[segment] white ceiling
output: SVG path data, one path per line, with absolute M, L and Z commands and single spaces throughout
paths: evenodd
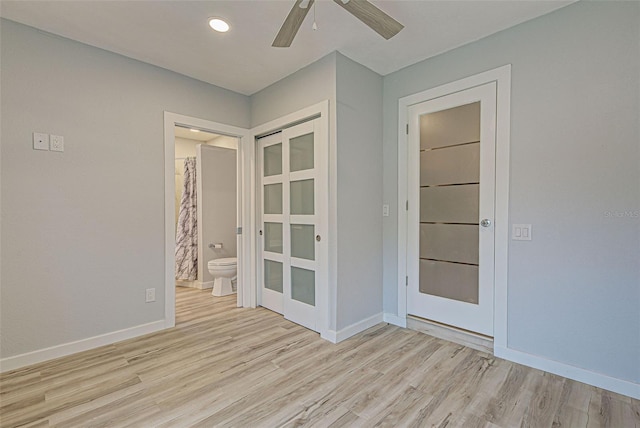
M 294 2 L 290 0 L 189 1 L 179 0 L 151 1 L 114 1 L 94 0 L 72 1 L 13 1 L 1 0 L 0 15 L 5 18 L 158 66 L 247 95 L 252 94 L 336 50 L 380 74 L 385 75 L 422 60 L 542 15 L 569 4 L 574 1 L 536 1 L 513 0 L 486 1 L 372 0 L 374 4 L 406 26 L 396 37 L 386 41 L 331 0 L 316 0 L 317 31 L 312 31 L 313 9 L 308 14 L 291 48 L 272 48 L 271 44 Z M 229 22 L 231 30 L 224 34 L 214 32 L 207 25 L 208 17 L 221 16 Z
M 189 128 L 185 128 L 180 126 L 175 126 L 174 129 L 175 137 L 192 140 L 200 142 L 204 142 L 209 141 L 220 136 L 219 134 L 210 133 L 210 132 L 202 130 L 198 130 L 198 132 L 191 131 Z

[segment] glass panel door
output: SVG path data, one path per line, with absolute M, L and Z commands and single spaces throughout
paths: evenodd
M 314 129 L 318 121 L 314 120 L 283 130 L 283 139 L 286 143 L 288 159 L 285 163 L 289 176 L 289 218 L 288 237 L 290 269 L 285 279 L 285 317 L 308 328 L 316 330 L 316 293 L 318 264 L 316 260 L 316 248 L 319 244 L 318 239 L 322 239 L 319 230 L 317 210 L 319 166 L 318 145 L 316 141 Z
M 424 102 L 409 108 L 410 181 L 418 205 L 409 210 L 408 253 L 412 255 L 407 262 L 409 281 L 407 296 L 407 309 L 409 314 L 490 336 L 493 336 L 493 258 L 494 240 L 492 223 L 494 208 L 495 182 L 495 82 Z M 481 219 L 487 219 L 484 227 L 480 227 Z
M 317 212 L 321 197 L 327 191 L 319 186 L 323 177 L 320 147 L 316 138 L 319 120 L 313 120 L 292 127 L 259 140 L 259 157 L 262 201 L 261 206 L 261 272 L 259 276 L 261 293 L 259 304 L 284 315 L 288 319 L 313 330 L 317 329 L 317 289 L 319 282 L 320 261 L 318 260 L 319 246 L 323 244 L 321 217 Z
M 260 189 L 261 201 L 260 208 L 261 224 L 260 228 L 261 248 L 261 261 L 258 265 L 260 272 L 259 277 L 260 297 L 259 304 L 278 313 L 283 313 L 284 274 L 286 267 L 284 251 L 284 234 L 283 229 L 286 223 L 285 206 L 286 199 L 285 190 L 289 186 L 283 173 L 284 166 L 282 133 L 280 132 L 259 140 Z

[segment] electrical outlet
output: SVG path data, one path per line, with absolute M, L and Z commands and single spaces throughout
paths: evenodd
M 33 135 L 33 149 L 36 150 L 49 150 L 49 135 L 47 134 L 34 132 Z
M 153 302 L 156 300 L 155 295 L 155 288 L 149 288 L 147 289 L 146 290 L 146 303 Z
M 50 149 L 51 151 L 64 152 L 64 137 L 62 136 L 54 135 L 50 135 Z

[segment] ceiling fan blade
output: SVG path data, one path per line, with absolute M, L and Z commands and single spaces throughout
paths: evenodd
M 314 2 L 314 0 L 308 0 L 308 5 L 304 8 L 300 7 L 301 3 L 306 2 L 306 0 L 297 0 L 284 22 L 272 44 L 273 47 L 289 47 L 297 33 L 301 25 Z
M 351 0 L 345 3 L 343 0 L 334 0 L 334 1 L 383 37 L 388 40 L 397 34 L 404 26 L 381 10 L 377 7 L 366 0 Z

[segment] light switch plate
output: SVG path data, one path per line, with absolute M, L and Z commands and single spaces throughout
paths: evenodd
M 533 238 L 531 236 L 532 228 L 532 224 L 512 224 L 512 240 L 525 240 L 529 241 Z
M 50 150 L 53 151 L 64 152 L 64 137 L 62 136 L 54 135 L 50 135 Z
M 47 134 L 34 132 L 33 135 L 33 149 L 36 150 L 49 150 L 49 135 Z

